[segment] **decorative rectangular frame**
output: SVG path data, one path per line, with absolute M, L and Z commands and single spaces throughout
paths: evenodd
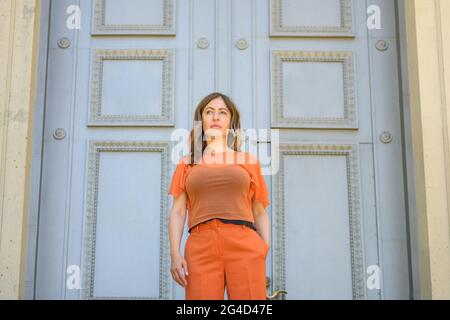
M 164 15 L 163 19 L 164 23 L 160 25 L 143 25 L 139 24 L 119 25 L 105 25 L 105 0 L 95 0 L 93 6 L 92 35 L 176 35 L 176 9 L 175 0 L 164 0 Z
M 284 198 L 285 194 L 284 185 L 284 157 L 292 155 L 330 155 L 345 156 L 347 160 L 347 169 L 349 197 L 349 210 L 350 244 L 352 287 L 352 293 L 353 299 L 365 299 L 365 277 L 362 231 L 360 193 L 359 154 L 358 146 L 354 144 L 342 145 L 344 144 L 279 144 L 280 157 L 279 164 L 279 170 L 273 179 L 274 183 L 273 195 L 274 199 L 273 229 L 274 249 L 273 267 L 274 272 L 273 283 L 273 287 L 282 290 L 286 290 L 286 251 L 284 243 L 285 237 L 285 219 Z
M 170 149 L 171 145 L 167 142 L 125 141 L 110 141 L 90 140 L 89 145 L 88 174 L 87 181 L 86 204 L 86 218 L 85 222 L 82 269 L 83 270 L 82 277 L 82 299 L 96 300 L 105 299 L 159 299 L 163 300 L 170 299 L 172 290 L 170 285 L 171 281 L 170 270 L 170 252 L 167 226 L 168 212 L 168 196 L 165 192 L 161 192 L 160 209 L 160 264 L 159 297 L 94 297 L 95 251 L 96 232 L 97 222 L 97 206 L 98 192 L 100 152 L 157 152 L 161 153 L 161 190 L 168 190 L 169 177 Z
M 90 110 L 89 115 L 88 126 L 174 126 L 174 58 L 173 49 L 94 49 L 91 59 L 91 83 L 90 87 L 91 91 Z M 132 115 L 101 115 L 102 90 L 103 60 L 159 60 L 163 61 L 163 70 L 162 107 L 161 115 L 150 115 L 146 116 Z
M 352 0 L 340 0 L 341 16 L 342 25 L 338 27 L 334 26 L 283 26 L 282 17 L 282 0 L 271 0 L 270 7 L 270 36 L 273 37 L 355 37 L 353 23 L 354 19 L 353 10 L 353 4 Z
M 354 53 L 350 51 L 309 51 L 279 50 L 271 49 L 271 68 L 272 72 L 271 76 L 272 104 L 272 122 L 271 124 L 273 128 L 321 128 L 326 129 L 333 128 L 358 129 L 358 114 L 356 104 L 356 89 L 355 78 Z M 282 97 L 283 87 L 283 61 L 296 62 L 339 62 L 343 64 L 344 102 L 344 117 L 296 117 L 292 116 L 288 117 L 283 116 L 283 101 Z

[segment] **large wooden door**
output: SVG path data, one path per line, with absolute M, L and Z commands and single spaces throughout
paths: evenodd
M 273 176 L 262 162 L 271 194 L 271 204 L 268 209 L 272 227 L 272 244 L 267 261 L 268 295 L 279 289 L 287 291 L 286 299 L 372 299 L 409 298 L 409 274 L 404 197 L 394 1 L 308 0 L 78 0 L 51 0 L 47 79 L 35 284 L 35 298 L 64 298 L 68 299 L 125 298 L 184 299 L 184 290 L 171 280 L 166 221 L 171 200 L 166 191 L 175 165 L 171 159 L 171 134 L 175 128 L 192 129 L 194 108 L 201 98 L 215 90 L 231 95 L 240 110 L 244 129 L 278 129 L 279 136 L 258 136 L 259 150 L 277 160 L 278 169 Z M 382 29 L 369 30 L 367 26 L 367 8 L 373 3 L 382 10 Z M 68 8 L 80 8 L 81 28 L 70 29 Z

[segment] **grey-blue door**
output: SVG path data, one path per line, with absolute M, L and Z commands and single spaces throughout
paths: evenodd
M 202 97 L 213 91 L 221 91 L 231 96 L 240 108 L 243 128 L 279 129 L 279 142 L 258 137 L 261 151 L 272 146 L 271 155 L 280 158 L 277 174 L 265 176 L 271 195 L 270 215 L 272 230 L 271 249 L 267 259 L 268 295 L 280 289 L 289 292 L 276 297 L 290 299 L 357 299 L 408 298 L 410 289 L 402 152 L 394 1 L 308 0 L 77 0 L 50 1 L 47 79 L 39 216 L 35 270 L 27 279 L 34 285 L 35 298 L 129 298 L 184 299 L 184 290 L 171 280 L 166 220 L 172 199 L 166 193 L 175 164 L 171 160 L 171 133 L 176 128 L 192 129 L 194 107 Z M 367 7 L 373 3 L 381 9 L 382 29 L 367 29 Z M 81 22 L 78 29 L 76 21 L 78 14 Z

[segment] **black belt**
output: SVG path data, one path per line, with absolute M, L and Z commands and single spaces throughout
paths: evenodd
M 196 225 L 189 229 L 189 233 L 191 233 L 192 229 L 201 224 L 206 223 L 212 220 L 217 219 L 223 222 L 224 223 L 241 225 L 245 225 L 250 228 L 254 229 L 256 232 L 256 229 L 253 224 L 253 223 L 248 221 L 242 220 L 234 220 L 218 218 L 213 218 L 206 221 L 200 223 Z

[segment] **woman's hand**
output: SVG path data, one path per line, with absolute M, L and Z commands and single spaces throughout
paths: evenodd
M 171 255 L 171 271 L 172 277 L 179 285 L 183 287 L 187 286 L 187 281 L 185 275 L 188 275 L 187 263 L 183 256 L 179 253 Z

